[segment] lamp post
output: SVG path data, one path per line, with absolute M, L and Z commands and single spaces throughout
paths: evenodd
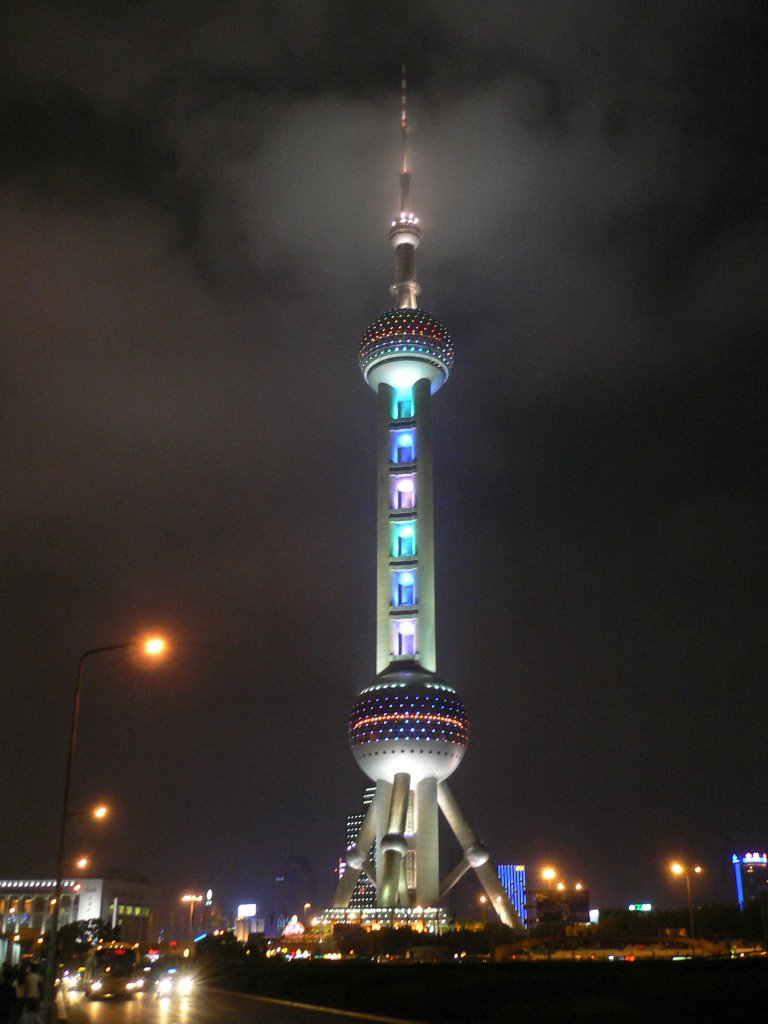
M 202 902 L 204 898 L 202 894 L 195 894 L 189 893 L 181 896 L 181 902 L 189 905 L 189 941 L 192 942 L 193 938 L 193 919 L 194 907 L 196 903 Z
M 95 655 L 132 648 L 139 648 L 149 657 L 156 658 L 165 652 L 167 642 L 155 636 L 86 650 L 80 656 L 76 678 L 71 719 L 64 792 L 59 828 L 58 850 L 55 886 L 49 936 L 48 960 L 44 988 L 46 1010 L 53 1007 L 55 983 L 58 959 L 58 930 L 67 836 L 67 825 L 70 818 L 84 812 L 70 812 L 69 806 L 82 685 L 86 660 Z M 97 808 L 94 815 L 101 818 L 107 813 L 106 808 Z
M 673 862 L 670 866 L 671 873 L 678 877 L 684 874 L 686 882 L 690 933 L 691 938 L 695 937 L 694 915 L 692 899 L 691 883 L 690 876 L 692 870 L 694 874 L 700 874 L 703 870 L 701 866 L 697 865 L 691 868 L 678 862 Z

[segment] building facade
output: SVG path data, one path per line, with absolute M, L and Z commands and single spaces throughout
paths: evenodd
M 509 899 L 516 911 L 523 927 L 527 928 L 528 922 L 526 875 L 525 864 L 503 864 L 497 866 L 497 872 L 501 883 Z
M 78 921 L 99 919 L 117 930 L 121 941 L 147 943 L 152 938 L 154 921 L 153 908 L 156 904 L 156 893 L 146 879 L 127 873 L 111 873 L 100 878 L 63 879 L 59 928 Z M 27 948 L 46 934 L 50 927 L 52 904 L 56 886 L 55 879 L 0 879 L 0 962 L 15 962 L 21 947 Z
M 748 852 L 743 854 L 733 854 L 731 859 L 735 875 L 736 890 L 739 907 L 743 910 L 746 903 L 768 892 L 768 853 Z

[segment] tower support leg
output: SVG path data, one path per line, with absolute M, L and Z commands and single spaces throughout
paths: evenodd
M 415 788 L 415 803 L 416 825 L 415 831 L 416 847 L 416 906 L 436 906 L 439 898 L 439 849 L 438 824 L 437 780 L 432 777 L 420 781 Z
M 408 773 L 397 773 L 394 778 L 388 817 L 387 832 L 381 840 L 380 849 L 380 858 L 382 862 L 381 884 L 379 888 L 377 902 L 382 907 L 393 907 L 397 905 L 400 886 L 401 868 L 407 849 L 405 834 L 410 786 L 410 777 Z
M 502 922 L 521 932 L 522 926 L 518 915 L 508 898 L 498 876 L 489 862 L 488 850 L 477 841 L 473 831 L 464 817 L 453 795 L 445 782 L 441 782 L 438 787 L 438 799 L 439 805 L 448 823 L 461 846 L 466 860 L 475 871 L 491 903 Z
M 356 884 L 364 869 L 375 885 L 375 880 L 369 858 L 370 851 L 376 834 L 376 797 L 369 806 L 354 845 L 347 850 L 346 857 L 346 868 L 343 875 L 338 882 L 334 896 L 333 907 L 348 907 Z

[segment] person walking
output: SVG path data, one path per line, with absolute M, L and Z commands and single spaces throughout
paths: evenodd
M 62 979 L 57 979 L 54 998 L 55 1020 L 57 1024 L 68 1021 L 68 1001 L 66 989 Z
M 0 1024 L 14 1024 L 17 1018 L 16 1011 L 17 996 L 15 987 L 13 983 L 13 971 L 11 967 L 7 965 L 3 968 L 2 978 L 0 981 Z
M 43 984 L 43 978 L 39 971 L 37 965 L 33 962 L 30 966 L 24 978 L 24 995 L 26 1003 L 32 1011 L 36 1013 L 39 1009 L 42 996 Z

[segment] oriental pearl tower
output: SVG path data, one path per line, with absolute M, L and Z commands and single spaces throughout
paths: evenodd
M 447 894 L 469 869 L 474 869 L 491 904 L 503 922 L 518 929 L 521 924 L 490 862 L 488 850 L 478 841 L 445 781 L 459 767 L 468 745 L 468 721 L 460 695 L 436 674 L 433 486 L 431 412 L 432 398 L 447 380 L 453 364 L 453 347 L 446 327 L 417 304 L 420 288 L 416 281 L 415 255 L 422 233 L 411 206 L 408 155 L 407 85 L 402 69 L 400 130 L 402 146 L 399 208 L 388 235 L 395 254 L 394 306 L 371 323 L 360 342 L 359 365 L 365 381 L 377 395 L 377 676 L 360 693 L 348 719 L 348 736 L 353 755 L 363 772 L 375 783 L 375 797 L 369 806 L 355 843 L 346 851 L 346 868 L 338 883 L 332 907 L 347 908 L 360 875 L 364 872 L 375 886 L 377 907 L 385 913 L 439 907 Z M 461 847 L 461 858 L 444 877 L 440 878 L 439 815 L 441 811 Z

